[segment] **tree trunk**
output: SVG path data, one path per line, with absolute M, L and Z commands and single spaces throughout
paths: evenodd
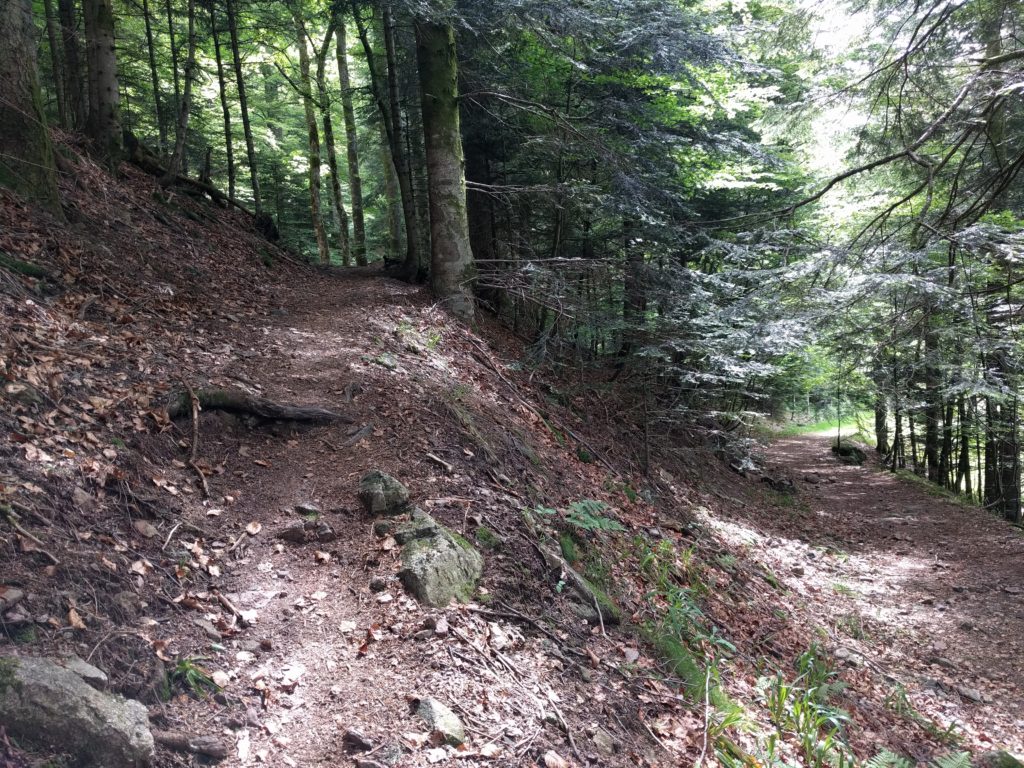
M 381 136 L 380 149 L 381 166 L 383 170 L 384 182 L 384 191 L 386 203 L 388 240 L 385 252 L 392 258 L 397 258 L 401 248 L 403 223 L 398 176 L 389 147 L 387 136 L 382 119 L 379 127 Z
M 231 120 L 228 97 L 215 9 L 215 7 L 211 2 L 210 9 L 210 21 L 215 53 L 220 100 L 223 116 L 228 182 L 228 195 L 231 200 L 235 198 L 236 175 L 235 170 Z
M 342 107 L 346 138 L 348 175 L 353 231 L 352 252 L 357 265 L 364 267 L 367 263 L 364 211 L 362 197 L 362 182 L 360 174 L 357 134 L 347 59 L 346 32 L 340 6 L 338 4 L 335 8 L 336 55 L 339 74 Z
M 158 129 L 158 150 L 161 155 L 165 155 L 167 151 L 167 132 L 166 119 L 161 96 L 158 70 L 156 60 L 154 38 L 148 0 L 143 0 L 143 12 L 151 81 Z
M 61 33 L 64 55 L 64 69 L 65 81 L 64 88 L 69 128 L 83 129 L 86 124 L 86 103 L 84 82 L 76 23 L 74 0 L 58 0 L 58 12 L 60 17 Z
M 351 266 L 351 257 L 348 230 L 348 217 L 342 196 L 339 174 L 329 91 L 327 87 L 326 70 L 326 60 L 334 30 L 329 28 L 322 47 L 318 53 L 316 79 L 320 111 L 321 111 L 328 165 L 330 172 L 330 189 L 338 235 L 338 248 L 343 266 Z
M 84 0 L 83 4 L 87 43 L 87 61 L 89 65 L 89 110 L 87 129 L 97 156 L 112 170 L 116 169 L 123 155 L 123 141 L 120 120 L 120 98 L 117 68 L 112 0 Z
M 416 224 L 415 204 L 408 169 L 408 156 L 405 150 L 399 96 L 394 40 L 394 21 L 390 2 L 384 4 L 382 33 L 386 52 L 385 61 L 387 72 L 381 73 L 374 53 L 370 44 L 366 26 L 359 14 L 358 5 L 352 0 L 353 13 L 369 70 L 371 86 L 386 132 L 391 159 L 396 173 L 400 196 L 406 237 L 406 252 L 403 269 L 406 279 L 414 279 L 420 261 L 418 250 L 420 239 Z
M 35 33 L 31 0 L 8 0 L 0 6 L 0 102 L 4 105 L 0 112 L 0 184 L 45 207 L 62 218 L 57 187 L 53 150 L 47 130 L 37 77 Z
M 258 223 L 262 219 L 263 213 L 257 163 L 253 137 L 246 96 L 245 83 L 238 40 L 236 16 L 234 10 L 234 0 L 225 0 L 230 40 L 244 134 L 246 143 L 247 157 L 249 167 L 254 209 Z
M 195 8 L 195 0 L 188 0 L 187 18 L 188 22 L 188 51 L 185 69 L 184 95 L 180 101 L 175 133 L 176 138 L 175 147 L 170 160 L 165 180 L 173 181 L 185 165 L 183 159 L 185 154 L 193 85 L 195 79 L 196 59 Z
M 459 317 L 467 321 L 473 321 L 474 305 L 471 286 L 474 268 L 467 217 L 463 151 L 460 129 L 457 66 L 454 31 L 450 26 L 422 20 L 416 20 L 417 57 L 422 103 L 425 149 L 428 175 L 431 234 L 431 283 L 434 293 Z
M 624 356 L 635 350 L 636 342 L 641 338 L 645 320 L 647 297 L 645 274 L 645 260 L 643 247 L 635 236 L 635 222 L 629 219 L 623 219 L 623 248 L 625 252 L 625 259 L 623 283 L 623 340 L 619 355 Z
M 301 90 L 308 136 L 309 187 L 311 219 L 317 243 L 319 260 L 324 265 L 330 264 L 330 255 L 325 228 L 322 221 L 320 192 L 321 180 L 321 161 L 319 135 L 311 90 L 310 63 L 307 45 L 306 32 L 300 7 L 294 6 L 292 10 L 300 59 L 300 77 L 299 86 Z
M 174 23 L 174 14 L 172 6 L 172 0 L 165 0 L 165 12 L 167 21 L 171 59 L 171 65 L 174 93 L 174 108 L 173 113 L 176 115 L 180 113 L 181 93 L 178 52 L 176 40 L 176 35 Z M 177 143 L 178 135 L 175 132 L 175 146 Z M 175 131 L 177 131 L 177 123 L 175 123 Z
M 970 461 L 970 425 L 968 421 L 966 404 L 964 396 L 960 394 L 957 400 L 957 406 L 959 429 L 959 454 L 956 484 L 956 490 L 966 495 L 969 499 L 972 495 L 972 475 Z
M 44 0 L 45 24 L 51 63 L 54 91 L 57 104 L 59 124 L 64 127 L 68 127 L 68 121 L 64 91 L 64 80 L 59 47 L 57 41 L 57 23 L 54 16 L 53 0 Z

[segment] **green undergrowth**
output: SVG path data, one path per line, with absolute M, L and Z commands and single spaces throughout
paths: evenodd
M 756 425 L 752 430 L 755 436 L 769 438 L 781 438 L 815 434 L 835 434 L 841 430 L 844 437 L 859 440 L 874 445 L 870 427 L 873 416 L 873 412 L 865 410 L 843 417 L 841 421 L 835 418 L 824 419 L 812 422 L 791 422 L 787 423 L 767 422 Z

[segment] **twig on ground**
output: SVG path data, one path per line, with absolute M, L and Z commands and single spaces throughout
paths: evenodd
M 161 551 L 165 551 L 167 547 L 172 539 L 174 534 L 177 530 L 182 524 L 181 522 L 177 522 L 172 528 L 165 541 L 163 546 L 161 547 Z
M 424 456 L 444 468 L 447 473 L 452 473 L 454 469 L 453 465 L 432 453 L 428 452 Z
M 38 547 L 39 553 L 47 557 L 53 565 L 59 565 L 60 561 L 55 556 L 45 549 L 45 543 L 40 539 L 22 527 L 18 521 L 14 512 L 9 507 L 3 506 L 0 509 L 8 523 L 22 536 L 30 541 Z
M 183 378 L 182 383 L 186 389 L 190 400 L 192 433 L 189 459 L 188 464 L 196 473 L 199 477 L 203 498 L 209 498 L 209 488 L 204 474 L 197 464 L 199 440 L 199 425 L 200 401 L 194 390 Z

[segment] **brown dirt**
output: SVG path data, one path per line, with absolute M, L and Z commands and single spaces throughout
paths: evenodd
M 919 757 L 963 747 L 979 753 L 993 748 L 1024 749 L 1024 722 L 1019 711 L 1024 684 L 1024 611 L 1018 579 L 1024 539 L 1020 530 L 915 479 L 895 476 L 879 467 L 872 454 L 866 467 L 841 465 L 830 452 L 830 437 L 807 436 L 777 440 L 765 448 L 766 476 L 794 481 L 795 494 L 763 493 L 765 503 L 734 510 L 732 526 L 719 526 L 724 538 L 743 542 L 747 555 L 771 568 L 788 589 L 787 602 L 808 626 L 807 637 L 815 637 L 814 624 L 824 627 L 824 641 L 845 663 L 854 694 L 855 742 L 869 754 L 886 746 Z M 950 727 L 957 740 L 928 744 L 929 729 L 894 730 L 876 721 L 881 708 L 914 717 L 899 701 L 902 688 L 911 707 L 941 732 Z

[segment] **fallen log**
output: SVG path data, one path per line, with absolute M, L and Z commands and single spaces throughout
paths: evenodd
M 229 753 L 229 746 L 224 740 L 214 736 L 203 736 L 174 731 L 153 731 L 154 741 L 171 750 L 182 752 L 189 752 L 221 760 L 227 757 Z
M 327 409 L 314 406 L 303 406 L 283 404 L 255 396 L 238 389 L 210 388 L 193 390 L 201 410 L 219 410 L 231 413 L 256 416 L 263 419 L 308 422 L 337 422 L 352 423 L 352 418 Z M 169 418 L 174 419 L 192 415 L 192 397 L 188 391 L 174 394 L 167 407 Z

